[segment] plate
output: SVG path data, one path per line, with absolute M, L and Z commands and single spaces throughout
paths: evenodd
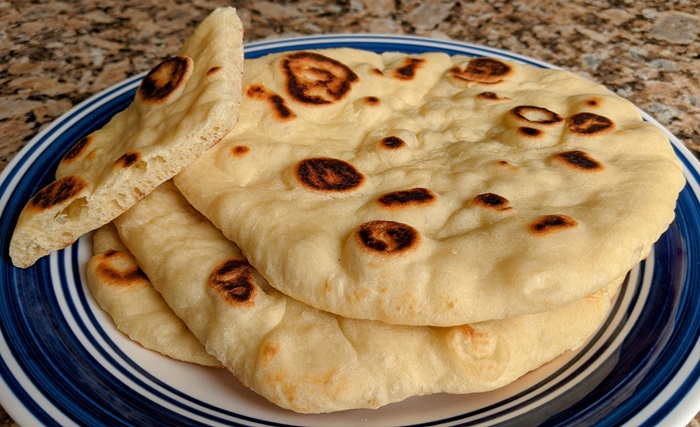
M 6 168 L 0 178 L 0 241 L 3 247 L 0 262 L 0 403 L 19 424 L 59 426 L 83 425 L 272 426 L 377 426 L 602 425 L 644 425 L 685 426 L 700 408 L 700 239 L 696 237 L 700 226 L 700 164 L 681 142 L 643 112 L 644 119 L 660 127 L 668 136 L 683 164 L 688 182 L 679 199 L 676 219 L 656 244 L 650 256 L 630 272 L 610 314 L 600 331 L 579 351 L 566 354 L 504 388 L 489 393 L 416 397 L 375 410 L 358 410 L 319 415 L 301 415 L 282 410 L 240 385 L 231 375 L 220 369 L 199 367 L 168 359 L 140 347 L 118 332 L 107 315 L 96 304 L 85 286 L 84 267 L 92 252 L 90 235 L 83 236 L 74 245 L 45 257 L 28 269 L 14 269 L 7 254 L 14 225 L 23 205 L 39 189 L 51 181 L 59 159 L 74 142 L 101 126 L 130 103 L 143 74 L 126 80 L 80 103 L 35 137 Z M 280 51 L 346 46 L 376 51 L 424 52 L 429 51 L 505 58 L 548 69 L 554 66 L 523 56 L 472 44 L 415 37 L 371 35 L 331 35 L 251 43 L 245 48 L 248 59 Z

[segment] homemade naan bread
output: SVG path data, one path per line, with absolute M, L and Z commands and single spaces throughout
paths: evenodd
M 454 393 L 480 392 L 503 386 L 568 350 L 578 348 L 594 333 L 606 316 L 619 280 L 596 294 L 549 312 L 450 328 L 387 325 L 381 322 L 348 319 L 312 308 L 275 290 L 249 265 L 238 248 L 187 203 L 169 181 L 115 220 L 121 238 L 166 301 L 207 348 L 244 384 L 279 406 L 303 413 L 327 412 L 355 408 L 374 408 L 412 396 L 441 392 Z
M 149 72 L 140 85 L 132 104 L 124 111 L 116 115 L 102 128 L 79 140 L 62 158 L 56 172 L 56 180 L 36 193 L 20 214 L 10 246 L 10 255 L 15 266 L 28 267 L 44 255 L 73 243 L 79 236 L 109 222 L 220 140 L 236 124 L 242 96 L 241 87 L 243 64 L 242 25 L 233 8 L 222 8 L 211 13 L 196 29 L 177 56 L 164 61 Z
M 332 49 L 315 51 L 284 52 L 246 61 L 243 89 L 245 94 L 238 124 L 226 138 L 173 179 L 187 199 L 241 248 L 249 261 L 275 288 L 309 305 L 344 316 L 399 324 L 448 326 L 550 310 L 594 293 L 625 273 L 648 254 L 651 247 L 673 219 L 677 195 L 685 183 L 680 164 L 667 138 L 657 127 L 643 121 L 633 105 L 600 86 L 567 71 L 544 69 L 503 60 L 430 53 L 418 55 L 395 53 L 378 54 L 354 49 Z
M 131 254 L 121 241 L 112 223 L 100 227 L 93 235 L 93 256 L 86 266 L 87 283 L 92 295 L 98 303 L 113 320 L 117 328 L 132 339 L 148 349 L 153 350 L 175 359 L 207 366 L 221 366 L 217 359 L 209 355 L 197 339 L 174 313 L 154 288 Z

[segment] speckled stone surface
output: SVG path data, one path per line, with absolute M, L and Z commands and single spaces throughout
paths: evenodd
M 530 56 L 576 72 L 606 85 L 650 114 L 695 152 L 700 154 L 700 19 L 696 0 L 565 0 L 475 1 L 385 0 L 352 0 L 338 1 L 312 0 L 282 1 L 252 0 L 228 2 L 219 0 L 116 0 L 36 1 L 0 1 L 0 94 L 0 170 L 38 132 L 59 116 L 84 99 L 132 75 L 149 69 L 166 57 L 175 53 L 198 22 L 218 5 L 236 6 L 246 29 L 245 40 L 249 41 L 326 33 L 373 33 L 410 34 L 471 42 Z M 5 412 L 0 409 L 0 427 L 15 425 Z

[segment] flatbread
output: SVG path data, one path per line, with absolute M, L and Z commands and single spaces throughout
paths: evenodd
M 146 348 L 177 360 L 193 363 L 205 366 L 220 367 L 220 362 L 209 354 L 180 318 L 176 316 L 160 295 L 154 288 L 131 254 L 121 241 L 112 223 L 100 227 L 93 235 L 93 249 L 94 255 L 87 264 L 86 271 L 87 283 L 92 295 L 100 306 L 112 319 L 118 329 L 134 341 Z
M 598 293 L 553 311 L 489 322 L 445 328 L 389 325 L 381 322 L 348 319 L 315 309 L 286 296 L 273 288 L 249 265 L 238 248 L 207 220 L 191 207 L 169 181 L 114 221 L 120 236 L 168 304 L 206 346 L 242 383 L 279 406 L 303 413 L 317 413 L 356 408 L 374 408 L 412 396 L 442 392 L 465 393 L 491 390 L 505 385 L 568 350 L 578 348 L 594 333 L 606 316 L 619 280 Z
M 567 71 L 538 68 L 505 60 L 433 53 L 414 55 L 395 53 L 378 54 L 352 49 L 276 53 L 246 62 L 240 120 L 232 134 L 173 179 L 187 199 L 242 249 L 249 261 L 275 288 L 311 306 L 348 317 L 378 320 L 399 324 L 447 326 L 549 310 L 598 291 L 642 260 L 673 219 L 676 199 L 685 182 L 680 163 L 663 131 L 642 120 L 635 106 L 598 85 Z
M 219 141 L 236 123 L 241 101 L 241 84 L 243 65 L 242 25 L 233 8 L 216 9 L 201 23 L 187 41 L 178 56 L 167 59 L 152 69 L 144 78 L 131 105 L 124 111 L 116 115 L 102 128 L 79 140 L 62 158 L 56 172 L 56 180 L 36 193 L 21 212 L 10 245 L 10 255 L 15 266 L 28 267 L 45 254 L 72 244 L 79 236 L 109 222 L 164 181 L 169 179 L 204 151 Z

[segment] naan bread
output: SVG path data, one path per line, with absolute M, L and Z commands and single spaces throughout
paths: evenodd
M 26 268 L 46 254 L 71 244 L 81 235 L 109 222 L 220 140 L 236 124 L 242 96 L 241 85 L 243 65 L 242 25 L 233 8 L 223 8 L 215 11 L 200 24 L 185 44 L 178 56 L 165 60 L 150 71 L 140 85 L 132 104 L 124 111 L 116 115 L 101 129 L 78 141 L 62 158 L 56 172 L 56 180 L 35 194 L 20 214 L 10 246 L 10 255 L 15 266 Z
M 578 348 L 594 333 L 606 316 L 619 280 L 598 293 L 552 311 L 502 320 L 445 328 L 389 325 L 381 322 L 348 319 L 315 309 L 286 296 L 268 285 L 243 257 L 239 249 L 187 203 L 168 181 L 124 214 L 115 220 L 121 238 L 166 301 L 207 348 L 244 384 L 279 406 L 303 413 L 319 413 L 355 408 L 374 408 L 412 396 L 441 392 L 464 393 L 491 390 L 505 385 L 568 350 Z
M 330 49 L 307 52 L 278 53 L 246 62 L 243 88 L 245 95 L 238 125 L 223 141 L 175 177 L 175 183 L 190 202 L 242 249 L 251 264 L 277 289 L 309 305 L 344 316 L 400 324 L 449 326 L 548 310 L 590 295 L 625 273 L 649 253 L 651 247 L 673 219 L 676 199 L 685 182 L 680 164 L 667 138 L 657 127 L 642 120 L 637 108 L 608 90 L 570 72 L 537 68 L 504 60 L 429 53 L 415 56 L 397 53 L 378 54 L 352 49 Z
M 160 295 L 153 287 L 128 250 L 120 240 L 116 230 L 112 224 L 107 224 L 96 230 L 93 236 L 93 256 L 86 266 L 87 283 L 92 295 L 98 303 L 113 320 L 117 328 L 132 339 L 148 349 L 153 350 L 177 360 L 208 366 L 220 367 L 218 360 L 207 353 L 205 349 L 180 318 L 176 316 Z

